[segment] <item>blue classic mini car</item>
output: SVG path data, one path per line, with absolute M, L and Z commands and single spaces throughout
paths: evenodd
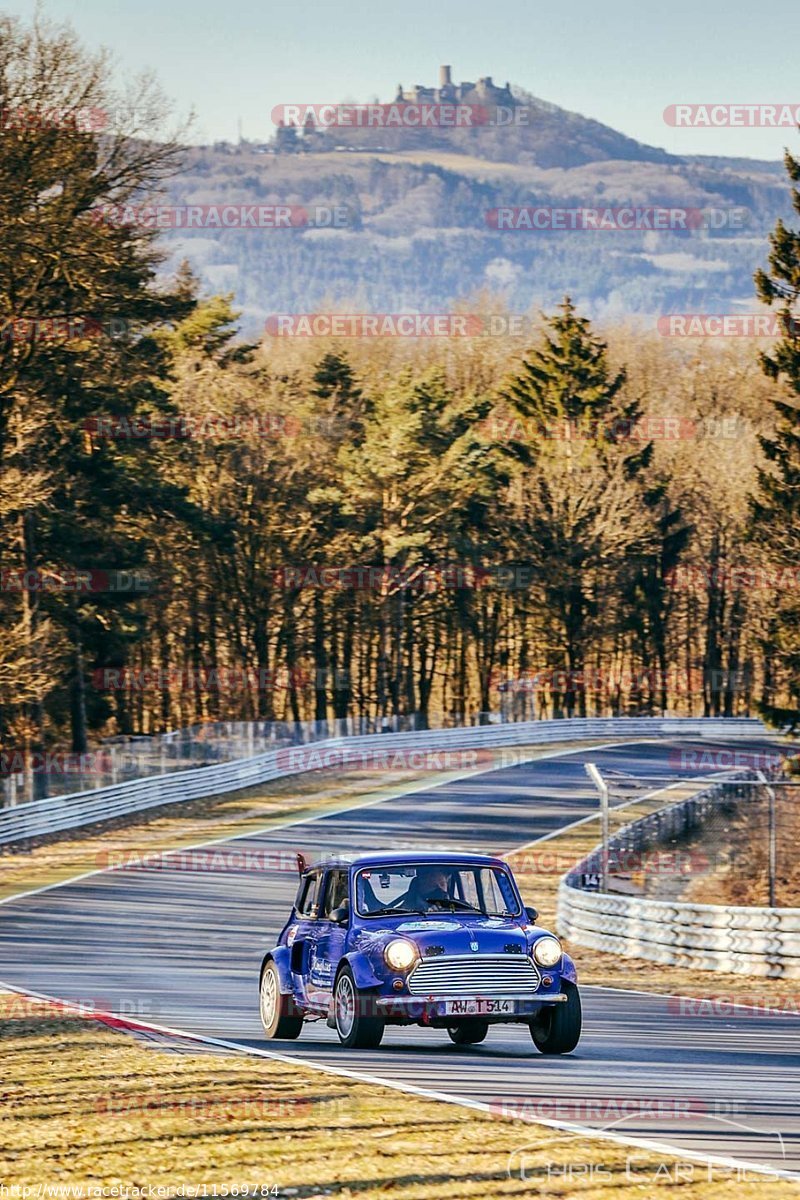
M 289 920 L 262 962 L 260 985 L 261 1018 L 268 1038 L 297 1039 L 306 1020 L 326 1019 L 345 1047 L 374 1047 L 380 1044 L 386 1025 L 417 1025 L 446 1030 L 456 1045 L 477 1044 L 485 1038 L 490 1024 L 513 1023 L 528 1025 L 535 1046 L 544 1054 L 566 1054 L 577 1046 L 581 1029 L 581 1008 L 574 964 L 556 937 L 536 925 L 537 911 L 524 906 L 510 868 L 502 859 L 468 853 L 399 852 L 327 859 L 309 868 L 299 855 L 300 885 Z

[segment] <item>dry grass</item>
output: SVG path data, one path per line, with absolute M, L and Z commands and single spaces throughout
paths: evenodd
M 72 1196 L 91 1195 L 90 1188 L 117 1187 L 124 1198 L 136 1187 L 163 1188 L 162 1197 L 174 1196 L 180 1187 L 242 1189 L 261 1195 L 276 1184 L 282 1196 L 336 1195 L 375 1198 L 390 1195 L 409 1200 L 455 1200 L 462 1197 L 585 1196 L 587 1200 L 635 1200 L 659 1194 L 681 1174 L 680 1200 L 727 1196 L 771 1200 L 797 1194 L 795 1183 L 757 1178 L 735 1181 L 732 1173 L 717 1167 L 708 1183 L 706 1167 L 593 1139 L 565 1136 L 541 1126 L 504 1119 L 269 1060 L 175 1052 L 149 1047 L 97 1022 L 68 1017 L 48 1007 L 0 995 L 0 1039 L 4 1074 L 0 1108 L 0 1180 L 5 1187 L 32 1188 L 28 1195 L 50 1200 L 59 1185 L 73 1187 Z M 523 1148 L 527 1179 L 520 1179 L 520 1152 Z
M 691 879 L 681 897 L 693 902 L 764 906 L 769 904 L 768 845 L 768 801 L 765 793 L 754 789 L 748 800 L 719 812 L 687 844 L 690 851 L 695 852 L 700 860 L 707 860 L 712 869 Z M 800 906 L 800 859 L 796 849 L 800 841 L 800 787 L 776 788 L 776 835 L 777 845 L 776 904 L 779 908 Z

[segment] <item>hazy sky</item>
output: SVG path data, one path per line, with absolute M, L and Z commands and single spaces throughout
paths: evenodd
M 235 139 L 240 117 L 245 138 L 266 138 L 272 134 L 271 108 L 283 102 L 319 103 L 392 98 L 397 84 L 436 83 L 439 63 L 452 63 L 455 81 L 490 74 L 496 82 L 518 84 L 542 98 L 597 119 L 640 140 L 677 152 L 778 158 L 787 144 L 800 151 L 800 135 L 793 129 L 674 129 L 664 123 L 663 110 L 672 103 L 800 103 L 800 81 L 797 63 L 800 28 L 800 0 L 774 0 L 760 5 L 742 0 L 676 0 L 662 4 L 617 0 L 520 1 L 514 5 L 475 0 L 297 0 L 258 0 L 47 0 L 44 11 L 55 19 L 68 18 L 88 45 L 108 45 L 116 54 L 121 72 L 152 68 L 181 113 L 193 107 L 198 117 L 195 140 Z M 31 15 L 35 0 L 8 0 L 3 10 Z

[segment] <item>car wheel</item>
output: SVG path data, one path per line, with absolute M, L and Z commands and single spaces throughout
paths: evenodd
M 539 1051 L 544 1054 L 565 1054 L 575 1049 L 580 1038 L 582 1023 L 581 1001 L 577 986 L 569 981 L 562 981 L 561 990 L 567 997 L 566 1001 L 542 1009 L 530 1025 L 531 1036 Z
M 385 1027 L 384 1018 L 365 1011 L 370 1005 L 372 994 L 358 989 L 350 967 L 344 966 L 337 977 L 334 990 L 334 1013 L 336 1029 L 341 1043 L 348 1048 L 373 1048 L 378 1046 L 382 1039 Z
M 266 964 L 262 973 L 260 987 L 260 1012 L 262 1024 L 268 1039 L 296 1039 L 302 1030 L 303 1018 L 297 1012 L 294 999 L 291 995 L 281 993 L 279 974 L 274 962 L 270 960 Z
M 447 1032 L 452 1042 L 457 1045 L 473 1045 L 482 1042 L 487 1036 L 489 1027 L 488 1022 L 477 1019 L 461 1021 L 456 1025 L 447 1026 Z

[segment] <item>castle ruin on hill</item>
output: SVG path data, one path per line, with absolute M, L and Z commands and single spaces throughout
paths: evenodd
M 392 103 L 396 105 L 408 104 L 419 105 L 426 104 L 473 105 L 488 109 L 503 107 L 509 108 L 517 104 L 508 81 L 503 88 L 495 85 L 490 75 L 480 78 L 476 82 L 466 81 L 454 85 L 451 65 L 441 65 L 439 71 L 439 87 L 428 87 L 418 84 L 406 90 L 400 83 Z M 336 144 L 347 139 L 348 130 L 321 127 L 309 112 L 303 122 L 280 124 L 274 136 L 273 147 L 275 153 L 293 153 L 347 148 Z
M 456 85 L 452 81 L 452 70 L 450 65 L 440 65 L 438 89 L 417 84 L 411 89 L 404 90 L 402 84 L 398 85 L 395 103 L 407 102 L 416 104 L 423 103 L 451 103 L 478 104 L 488 106 L 511 106 L 516 104 L 508 81 L 504 87 L 499 87 L 493 83 L 491 76 L 482 77 L 475 83 L 466 81 Z

